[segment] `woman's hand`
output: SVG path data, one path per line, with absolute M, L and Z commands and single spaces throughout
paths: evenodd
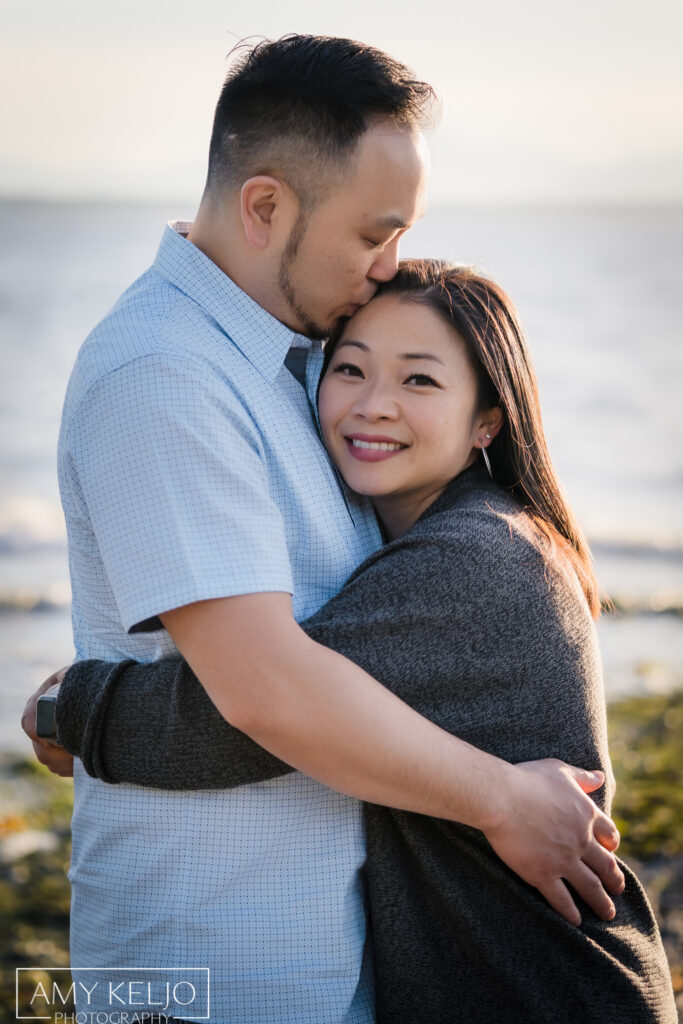
M 39 737 L 36 732 L 36 711 L 38 698 L 50 692 L 57 693 L 62 680 L 69 668 L 65 667 L 51 675 L 29 699 L 24 709 L 21 722 L 23 730 L 31 739 L 37 759 L 52 772 L 63 777 L 73 777 L 73 756 L 56 743 L 48 739 Z
M 483 831 L 497 855 L 529 884 L 537 888 L 553 908 L 569 922 L 577 925 L 581 924 L 581 915 L 565 883 L 569 884 L 602 920 L 611 920 L 615 914 L 615 907 L 608 894 L 617 895 L 624 891 L 624 877 L 613 854 L 619 843 L 619 834 L 613 823 L 586 794 L 598 789 L 606 782 L 602 772 L 588 772 L 554 759 L 512 765 L 505 792 L 501 792 L 498 821 Z

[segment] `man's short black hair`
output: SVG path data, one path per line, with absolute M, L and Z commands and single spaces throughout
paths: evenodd
M 349 39 L 306 35 L 288 35 L 276 41 L 262 41 L 255 45 L 240 44 L 232 53 L 234 62 L 218 100 L 210 147 L 207 191 L 215 194 L 238 186 L 256 174 L 270 174 L 284 178 L 305 207 L 314 204 L 324 192 L 330 177 L 337 177 L 350 169 L 357 142 L 374 120 L 387 120 L 399 125 L 424 125 L 436 111 L 438 102 L 431 86 L 417 79 L 407 67 L 376 48 Z

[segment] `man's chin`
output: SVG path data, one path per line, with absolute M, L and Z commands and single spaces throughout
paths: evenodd
M 313 340 L 325 341 L 332 336 L 336 336 L 343 327 L 348 318 L 346 317 L 342 317 L 332 320 L 329 325 L 325 327 L 307 318 L 301 320 L 301 327 L 298 332 Z
M 289 282 L 285 280 L 280 287 L 284 284 L 288 287 L 283 287 L 282 291 L 291 312 L 291 318 L 288 318 L 288 325 L 297 333 L 313 340 L 325 341 L 331 337 L 337 337 L 346 323 L 350 319 L 350 315 L 332 317 L 325 323 L 320 322 L 297 303 L 295 294 L 289 286 Z
M 312 340 L 323 341 L 329 338 L 331 332 L 331 328 L 324 329 L 318 325 L 310 325 L 308 329 L 305 331 L 305 335 Z
M 290 301 L 291 316 L 282 321 L 289 327 L 298 334 L 314 340 L 325 340 L 329 335 L 332 328 L 322 326 L 308 316 L 304 310 L 299 307 L 293 307 Z

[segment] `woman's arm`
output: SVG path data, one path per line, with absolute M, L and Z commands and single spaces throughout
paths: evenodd
M 268 780 L 294 770 L 223 719 L 186 660 L 180 658 L 141 664 L 128 660 L 117 663 L 91 659 L 75 663 L 67 671 L 61 683 L 57 705 L 58 741 L 69 753 L 80 758 L 88 774 L 109 783 L 126 783 L 167 790 L 224 789 Z M 387 593 L 388 575 L 402 575 L 406 552 L 414 552 L 411 543 L 392 545 L 368 559 L 352 576 L 343 589 L 301 626 L 312 638 L 357 662 L 362 667 L 381 665 L 380 681 L 389 686 L 386 647 L 395 631 L 415 633 L 420 625 L 410 615 L 409 603 L 402 594 Z M 396 607 L 391 624 L 385 621 L 387 599 Z
M 208 702 L 199 716 L 197 703 L 204 700 L 199 683 L 184 664 L 160 681 L 169 666 L 158 663 L 144 666 L 127 665 L 111 680 L 112 665 L 95 666 L 106 693 L 107 712 L 88 732 L 97 702 L 84 686 L 80 713 L 86 735 L 94 738 L 95 746 L 83 751 L 91 769 L 99 765 L 112 778 L 125 746 L 127 781 L 157 784 L 161 776 L 175 788 L 191 785 L 196 771 L 204 772 L 201 783 L 224 787 L 275 777 L 288 769 L 228 725 Z M 337 596 L 303 625 L 310 638 L 352 658 L 360 667 L 375 668 L 377 678 L 407 701 L 410 692 L 424 694 L 424 682 L 443 662 L 451 635 L 471 612 L 464 603 L 466 592 L 455 586 L 440 545 L 414 538 L 398 542 L 366 561 Z M 506 767 L 507 779 L 499 820 L 484 828 L 486 837 L 504 862 L 543 893 L 559 913 L 578 924 L 579 915 L 561 879 L 566 879 L 600 916 L 610 917 L 614 910 L 599 880 L 616 893 L 624 884 L 613 858 L 600 844 L 614 848 L 619 838 L 614 827 L 584 794 L 601 786 L 601 780 L 553 760 Z M 88 669 L 76 668 L 58 702 L 58 724 L 67 743 L 72 746 L 65 723 L 80 672 Z M 451 690 L 456 667 L 450 659 L 446 673 Z M 215 749 L 222 749 L 216 765 L 204 754 Z M 173 729 L 168 731 L 169 704 L 172 708 Z M 430 719 L 429 709 L 420 699 L 421 711 Z M 426 703 L 439 704 L 435 694 Z
M 578 692 L 572 664 L 557 668 L 563 645 L 558 648 L 550 593 L 542 562 L 524 542 L 515 563 L 515 543 L 506 535 L 507 574 L 499 564 L 500 547 L 490 530 L 482 536 L 471 530 L 444 541 L 410 535 L 385 547 L 363 563 L 338 594 L 300 625 L 311 639 L 347 657 L 426 718 L 473 745 L 512 763 L 556 756 L 587 769 L 601 766 L 586 723 L 572 730 L 554 727 L 563 686 Z M 229 788 L 272 778 L 293 770 L 226 721 L 214 705 L 188 663 L 180 658 L 148 664 L 85 661 L 70 667 L 62 684 L 57 707 L 59 738 L 67 750 L 80 757 L 88 773 L 107 782 L 125 782 L 167 789 Z
M 58 740 L 64 749 L 81 760 L 88 774 L 109 783 L 126 783 L 167 790 L 224 789 L 269 780 L 294 770 L 223 719 L 186 660 L 180 658 L 140 664 L 130 660 L 117 663 L 89 659 L 70 666 L 61 683 L 57 705 Z M 418 623 L 410 617 L 408 603 L 399 594 L 389 595 L 385 581 L 395 564 L 399 570 L 411 546 L 395 544 L 372 556 L 354 573 L 344 588 L 301 626 L 314 639 L 366 667 L 369 661 L 384 668 L 380 681 L 387 685 L 386 647 L 394 630 L 415 632 Z M 386 617 L 386 599 L 397 605 L 391 628 L 378 630 L 378 620 Z
M 271 779 L 294 770 L 231 725 L 221 716 L 187 663 L 182 658 L 144 664 L 128 661 L 116 663 L 94 660 L 78 662 L 69 668 L 60 686 L 57 707 L 58 740 L 65 749 L 81 759 L 87 773 L 108 783 L 127 783 L 167 790 L 229 788 Z

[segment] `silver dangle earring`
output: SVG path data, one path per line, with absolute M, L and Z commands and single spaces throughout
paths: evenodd
M 486 449 L 486 448 L 483 444 L 481 449 L 485 464 L 488 471 L 490 477 L 493 479 L 493 475 L 489 458 Z M 485 436 L 487 439 L 491 439 L 491 435 L 487 433 Z

